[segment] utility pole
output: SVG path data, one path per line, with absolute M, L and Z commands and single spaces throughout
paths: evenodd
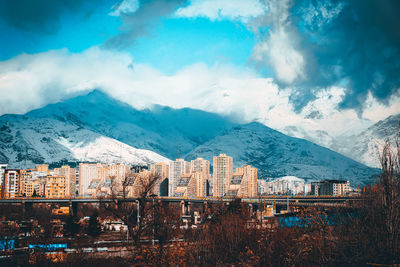
M 287 211 L 289 214 L 289 185 L 287 182 L 287 194 L 286 192 L 287 196 Z
M 140 203 L 138 199 L 137 202 L 137 225 L 139 231 L 140 219 Z
M 154 227 L 155 229 L 154 216 L 154 208 L 155 210 L 154 201 L 154 195 L 153 198 L 153 234 L 152 245 L 154 248 L 155 242 L 154 238 L 155 240 L 155 231 Z
M 130 226 L 126 225 L 127 227 L 126 232 L 127 232 L 126 236 L 127 240 L 127 249 L 129 245 L 129 231 L 128 227 Z

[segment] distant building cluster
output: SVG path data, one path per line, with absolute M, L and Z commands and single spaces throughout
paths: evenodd
M 310 184 L 306 184 L 304 180 L 296 177 L 290 176 L 279 178 L 269 182 L 265 180 L 260 180 L 259 186 L 260 188 L 259 193 L 266 195 L 292 195 L 307 194 L 311 191 Z
M 317 196 L 330 195 L 335 196 L 339 196 L 348 194 L 351 190 L 349 181 L 339 180 L 323 180 L 323 181 L 311 183 L 311 194 Z
M 189 162 L 182 159 L 178 159 L 167 163 L 162 162 L 150 165 L 148 169 L 139 168 L 133 169 L 127 164 L 80 163 L 78 168 L 72 168 L 67 165 L 58 168 L 50 169 L 47 164 L 38 165 L 33 169 L 10 169 L 4 164 L 0 165 L 0 186 L 2 198 L 29 197 L 68 198 L 77 196 L 88 197 L 106 197 L 112 195 L 116 197 L 139 197 L 142 193 L 143 188 L 154 180 L 154 184 L 150 193 L 159 196 L 185 197 L 183 198 L 213 196 L 222 197 L 226 196 L 235 197 L 256 197 L 258 193 L 258 180 L 257 169 L 247 164 L 233 171 L 233 158 L 224 154 L 213 157 L 213 173 L 210 172 L 210 162 L 202 158 L 198 158 Z
M 247 164 L 233 170 L 233 158 L 224 154 L 213 157 L 212 168 L 212 174 L 210 161 L 200 158 L 189 161 L 182 159 L 177 159 L 168 163 L 162 162 L 150 165 L 148 169 L 140 168 L 132 168 L 127 164 L 80 163 L 78 168 L 72 168 L 67 165 L 58 168 L 50 169 L 47 164 L 38 165 L 33 169 L 8 169 L 8 165 L 0 164 L 0 190 L 2 198 L 29 197 L 64 198 L 79 197 L 110 197 L 108 196 L 134 198 L 139 197 L 144 193 L 149 195 L 191 198 L 212 196 L 217 197 L 228 197 L 251 198 L 260 195 L 312 195 L 316 196 L 325 195 L 339 196 L 347 194 L 351 191 L 349 181 L 339 180 L 326 180 L 309 184 L 305 183 L 303 179 L 290 176 L 284 177 L 270 181 L 259 179 L 257 169 Z M 151 186 L 151 191 L 147 192 L 143 191 L 146 186 Z
M 39 197 L 58 198 L 73 197 L 76 193 L 76 169 L 66 165 L 49 171 L 47 164 L 37 165 L 35 169 L 8 169 L 6 164 L 2 164 L 0 167 L 0 178 L 1 197 L 4 198 L 27 197 Z
M 329 179 L 316 182 L 307 183 L 302 179 L 296 177 L 288 176 L 272 180 L 274 181 L 259 180 L 259 195 L 299 195 L 322 196 L 343 196 L 356 193 L 359 193 L 359 191 L 350 187 L 350 181 Z

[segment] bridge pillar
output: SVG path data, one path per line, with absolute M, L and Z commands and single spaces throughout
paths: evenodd
M 26 213 L 25 201 L 22 201 L 21 204 L 22 210 L 22 214 L 24 218 Z
M 186 204 L 184 200 L 183 199 L 180 203 L 181 207 L 181 213 L 182 215 L 186 215 Z
M 70 215 L 74 217 L 77 216 L 78 207 L 78 203 L 70 201 L 69 200 L 69 205 Z
M 28 215 L 32 213 L 33 205 L 33 203 L 31 202 L 25 202 L 25 209 L 28 214 Z
M 203 213 L 207 213 L 208 211 L 208 203 L 209 202 L 205 201 L 203 203 Z
M 262 204 L 258 203 L 254 203 L 252 204 L 253 206 L 253 212 L 256 212 L 261 210 L 261 208 L 260 208 Z

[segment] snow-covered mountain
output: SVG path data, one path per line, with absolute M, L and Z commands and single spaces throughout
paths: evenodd
M 335 142 L 335 137 L 331 136 L 328 132 L 321 130 L 310 129 L 306 130 L 302 127 L 300 126 L 290 125 L 292 126 L 287 126 L 282 129 L 282 132 L 287 135 L 298 138 L 307 140 L 314 143 L 334 150 L 332 146 L 333 146 L 336 141 Z
M 188 109 L 175 109 L 159 106 L 143 110 L 137 110 L 126 104 L 116 100 L 97 89 L 86 95 L 79 96 L 32 111 L 24 115 L 4 115 L 0 117 L 0 161 L 20 166 L 45 162 L 53 162 L 63 160 L 74 160 L 112 162 L 118 161 L 140 164 L 177 158 L 181 156 L 190 159 L 201 156 L 212 161 L 212 156 L 223 152 L 233 157 L 235 165 L 251 164 L 259 169 L 259 177 L 278 177 L 291 175 L 307 179 L 343 178 L 351 180 L 352 184 L 368 183 L 368 178 L 376 173 L 376 169 L 369 168 L 346 157 L 302 139 L 293 138 L 258 123 L 240 125 L 229 118 L 198 110 Z
M 30 118 L 25 116 L 13 115 L 5 115 L 0 117 L 0 162 L 6 162 L 12 167 L 18 168 L 23 167 L 32 167 L 36 164 L 45 163 L 50 163 L 64 161 L 88 161 L 110 163 L 114 163 L 121 162 L 134 165 L 148 165 L 146 164 L 162 161 L 167 162 L 168 159 L 149 150 L 137 149 L 114 139 L 99 134 L 79 126 L 51 119 L 43 118 Z
M 211 160 L 213 155 L 224 153 L 233 157 L 235 167 L 248 163 L 258 168 L 259 173 L 259 177 L 271 177 L 294 176 L 305 179 L 317 180 L 324 179 L 344 179 L 349 180 L 353 184 L 371 183 L 370 178 L 377 170 L 368 167 L 333 151 L 302 139 L 290 137 L 263 125 L 259 123 L 253 122 L 253 123 L 237 126 L 233 128 L 228 132 L 222 135 L 218 136 L 198 147 L 186 156 L 187 159 L 192 159 L 198 156 Z
M 304 179 L 299 178 L 295 176 L 286 176 L 278 178 L 277 178 L 272 181 L 283 181 L 291 183 L 303 183 L 303 184 L 305 183 Z
M 399 132 L 400 114 L 390 116 L 387 118 L 378 122 L 357 135 L 343 136 L 337 138 L 336 143 L 332 147 L 337 151 L 371 167 L 380 167 L 379 158 L 386 140 L 389 140 L 393 147 L 395 147 L 396 136 Z
M 222 133 L 236 124 L 228 119 L 212 113 L 187 108 L 178 110 L 167 107 L 159 106 L 155 106 L 151 109 L 137 110 L 126 104 L 111 97 L 99 90 L 95 90 L 86 95 L 75 97 L 59 103 L 48 105 L 40 109 L 34 110 L 26 114 L 27 117 L 42 118 L 51 118 L 71 124 L 77 125 L 98 133 L 115 139 L 132 146 L 154 151 L 169 158 L 176 158 L 189 152 L 197 146 Z

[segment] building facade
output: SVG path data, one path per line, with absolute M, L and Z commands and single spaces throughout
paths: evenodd
M 46 177 L 45 196 L 48 198 L 63 198 L 67 197 L 66 193 L 68 185 L 66 176 L 53 175 L 49 175 Z
M 256 168 L 254 168 L 249 165 L 244 165 L 243 167 L 239 168 L 237 168 L 235 174 L 240 174 L 244 176 L 244 183 L 245 183 L 242 187 L 241 191 L 243 196 L 248 197 L 257 197 L 258 193 L 258 181 L 257 183 L 258 177 L 258 173 Z
M 5 171 L 7 170 L 8 166 L 7 164 L 0 164 L 0 196 L 3 197 L 3 187 L 5 176 Z
M 177 159 L 176 161 L 170 162 L 169 167 L 169 187 L 168 194 L 169 196 L 173 196 L 177 187 L 177 184 L 182 175 L 190 173 L 190 163 L 185 161 L 182 159 Z
M 168 180 L 169 172 L 169 164 L 162 162 L 158 162 L 160 163 L 152 164 L 150 166 L 150 174 L 158 178 L 155 184 L 154 190 L 154 194 L 158 195 L 159 196 L 166 196 L 168 195 L 168 186 L 169 178 Z M 164 184 L 166 184 L 166 190 L 167 192 L 164 192 Z
M 5 171 L 4 178 L 4 198 L 10 198 L 19 197 L 20 195 L 21 182 L 20 175 L 20 170 L 12 169 L 8 169 Z
M 191 173 L 198 172 L 203 172 L 207 174 L 210 174 L 210 163 L 209 161 L 202 158 L 198 158 L 196 159 L 191 161 L 190 166 L 191 164 Z
M 311 194 L 315 196 L 343 196 L 347 194 L 350 190 L 350 185 L 349 181 L 341 180 L 322 180 L 324 181 L 317 182 L 313 182 L 311 185 Z
M 214 156 L 213 159 L 213 196 L 219 197 L 223 197 L 225 194 L 231 180 L 233 173 L 233 161 L 232 157 L 228 156 L 225 154 L 221 154 L 218 156 Z
M 65 191 L 66 196 L 73 197 L 76 195 L 76 169 L 74 168 L 70 168 L 70 166 L 66 165 L 65 165 L 60 168 L 55 168 L 54 170 L 54 174 L 60 176 L 64 176 L 66 179 L 67 186 L 66 189 L 66 193 Z
M 97 179 L 98 177 L 98 164 L 92 164 L 82 163 L 80 164 L 79 165 L 79 195 L 83 196 L 87 194 L 87 189 L 92 179 Z

